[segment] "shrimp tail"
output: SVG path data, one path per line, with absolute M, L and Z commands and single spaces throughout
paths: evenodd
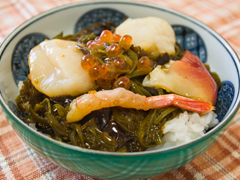
M 211 102 L 209 102 L 197 100 L 192 99 L 183 97 L 182 96 L 178 96 L 173 102 L 173 105 L 187 110 L 193 111 L 199 113 L 207 113 L 213 110 L 214 110 L 214 105 L 213 107 Z
M 170 106 L 173 105 L 187 110 L 192 111 L 199 113 L 207 113 L 213 110 L 214 110 L 214 105 L 213 107 L 211 102 L 209 102 L 192 99 L 178 95 L 174 94 L 169 94 L 167 95 L 157 96 L 153 96 L 148 98 L 148 102 L 147 104 L 149 105 L 147 109 L 152 109 Z

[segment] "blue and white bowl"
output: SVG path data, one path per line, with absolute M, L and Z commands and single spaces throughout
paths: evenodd
M 3 111 L 12 127 L 21 138 L 34 150 L 45 158 L 58 165 L 75 172 L 99 178 L 118 179 L 144 178 L 167 172 L 186 164 L 205 151 L 217 140 L 226 129 L 239 108 L 240 99 L 239 92 L 239 87 L 240 67 L 239 60 L 235 52 L 223 38 L 210 28 L 202 23 L 188 16 L 174 10 L 159 6 L 142 3 L 123 1 L 94 1 L 92 2 L 78 3 L 62 6 L 43 13 L 29 20 L 18 27 L 5 39 L 0 48 L 0 103 Z M 157 149 L 144 152 L 130 153 L 118 153 L 94 151 L 76 147 L 53 140 L 36 131 L 19 119 L 15 103 L 15 99 L 19 92 L 17 85 L 19 81 L 25 80 L 28 74 L 28 64 L 27 56 L 31 48 L 38 44 L 45 39 L 49 39 L 63 31 L 64 35 L 72 34 L 85 26 L 88 26 L 94 22 L 106 20 L 114 21 L 118 25 L 123 21 L 125 16 L 136 18 L 151 16 L 161 17 L 170 23 L 173 27 L 175 31 L 178 43 L 187 49 L 199 55 L 202 61 L 209 64 L 212 71 L 217 72 L 223 84 L 219 92 L 216 107 L 216 111 L 220 123 L 201 137 L 188 143 L 163 150 Z

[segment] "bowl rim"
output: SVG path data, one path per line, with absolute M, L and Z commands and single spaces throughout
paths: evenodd
M 0 63 L 1 61 L 1 57 L 5 50 L 8 45 L 14 37 L 28 26 L 36 21 L 49 15 L 63 10 L 72 8 L 78 6 L 90 6 L 95 4 L 102 5 L 103 3 L 115 5 L 120 4 L 130 5 L 137 6 L 142 6 L 168 12 L 177 16 L 179 16 L 199 26 L 208 32 L 218 40 L 225 48 L 231 56 L 237 69 L 238 75 L 240 68 L 240 60 L 237 54 L 228 42 L 220 35 L 211 28 L 202 22 L 188 15 L 176 10 L 172 9 L 168 7 L 149 3 L 143 2 L 137 2 L 125 0 L 122 1 L 120 0 L 113 1 L 109 0 L 100 0 L 96 1 L 88 1 L 76 2 L 63 5 L 53 8 L 38 14 L 23 23 L 14 29 L 3 41 L 0 45 Z M 33 129 L 25 123 L 13 113 L 3 99 L 1 91 L 0 92 L 0 104 L 2 108 L 3 112 L 7 113 L 8 116 L 16 121 L 18 121 L 22 126 L 41 138 L 62 147 L 76 151 L 84 153 L 103 155 L 118 156 L 142 156 L 169 152 L 177 150 L 199 142 L 200 141 L 206 138 L 220 129 L 226 124 L 231 121 L 237 112 L 240 107 L 240 91 L 236 91 L 237 95 L 235 103 L 227 117 L 224 118 L 218 125 L 208 132 L 202 136 L 195 139 L 187 143 L 167 148 L 140 152 L 123 153 L 117 152 L 107 152 L 89 149 L 79 147 L 60 142 L 56 140 L 52 139 L 41 133 Z

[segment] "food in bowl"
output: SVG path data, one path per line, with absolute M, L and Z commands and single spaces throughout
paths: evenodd
M 213 111 L 217 96 L 217 90 L 220 85 L 217 75 L 207 70 L 198 57 L 189 51 L 185 51 L 176 43 L 173 31 L 168 23 L 160 18 L 148 17 L 147 19 L 127 20 L 116 28 L 112 23 L 105 22 L 94 24 L 92 28 L 86 28 L 73 35 L 65 36 L 60 34 L 51 40 L 47 40 L 32 49 L 29 55 L 29 62 L 30 72 L 28 79 L 24 82 L 16 101 L 19 111 L 23 113 L 22 119 L 27 123 L 35 123 L 37 130 L 57 140 L 70 144 L 86 148 L 104 151 L 129 152 L 143 151 L 156 146 L 173 146 L 177 144 L 187 142 L 202 135 L 209 128 L 215 126 L 218 122 Z M 127 27 L 133 23 L 141 23 L 136 31 L 151 34 L 144 26 L 146 21 L 160 21 L 152 25 L 160 25 L 167 30 L 160 32 L 157 42 L 169 43 L 169 47 L 163 50 L 162 45 L 145 45 L 139 46 L 136 38 L 143 38 L 140 43 L 145 40 L 140 33 L 136 36 L 130 36 Z M 105 29 L 98 34 L 93 33 L 93 29 Z M 175 127 L 183 127 L 177 132 Z M 151 38 L 146 36 L 147 41 Z M 124 23 L 129 23 L 126 27 Z M 158 36 L 153 33 L 153 37 Z

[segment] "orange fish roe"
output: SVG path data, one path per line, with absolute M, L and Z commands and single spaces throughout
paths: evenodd
M 100 46 L 104 46 L 104 42 L 94 40 L 90 40 L 86 45 L 88 48 Z
M 122 36 L 118 34 L 114 34 L 113 37 L 113 42 L 118 43 L 120 41 L 121 37 Z
M 151 60 L 146 56 L 144 56 L 140 58 L 137 63 L 137 68 L 140 69 L 147 69 L 151 67 Z
M 129 35 L 126 35 L 122 36 L 119 42 L 119 46 L 125 49 L 126 50 L 130 48 L 132 44 L 132 37 Z
M 108 30 L 104 30 L 104 32 L 103 30 L 100 36 L 100 41 L 105 42 L 111 42 L 113 40 L 113 36 L 112 32 Z
M 81 64 L 83 68 L 88 70 L 90 77 L 95 80 L 99 87 L 104 88 L 108 88 L 113 81 L 113 87 L 122 87 L 126 89 L 130 88 L 131 83 L 128 77 L 120 75 L 127 72 L 131 69 L 133 65 L 125 59 L 119 57 L 124 51 L 128 51 L 132 45 L 132 37 L 128 35 L 122 36 L 118 34 L 112 34 L 112 32 L 108 30 L 103 30 L 101 35 L 97 37 L 93 40 L 88 41 L 86 45 L 90 54 L 85 55 L 82 59 Z M 151 67 L 151 61 L 146 55 L 137 61 L 137 69 L 146 69 Z M 99 50 L 98 46 L 103 46 Z M 124 54 L 123 57 L 128 55 Z M 116 79 L 119 75 L 121 76 Z
M 107 49 L 106 51 L 109 58 L 110 57 L 116 57 L 122 53 L 122 50 L 118 44 L 111 44 Z
M 122 87 L 128 90 L 130 88 L 131 84 L 131 83 L 128 77 L 124 76 L 123 76 L 119 78 L 115 81 L 114 80 L 113 86 L 114 88 L 121 87 Z
M 128 65 L 125 60 L 122 59 L 118 57 L 113 61 L 114 66 L 115 66 L 117 71 L 123 71 L 128 69 Z
M 116 70 L 113 64 L 111 63 L 104 63 L 100 69 L 100 77 L 103 79 L 108 79 L 110 80 L 115 78 L 116 74 Z
M 96 65 L 93 66 L 89 68 L 89 74 L 92 79 L 97 80 L 99 78 L 101 66 L 96 64 Z
M 96 64 L 97 60 L 95 56 L 91 54 L 86 54 L 88 55 L 84 55 L 82 59 L 81 64 L 82 68 L 86 69 L 90 69 L 92 66 Z
M 111 80 L 107 79 L 98 78 L 97 81 L 98 86 L 100 86 L 102 88 L 106 88 L 110 86 L 111 82 Z

